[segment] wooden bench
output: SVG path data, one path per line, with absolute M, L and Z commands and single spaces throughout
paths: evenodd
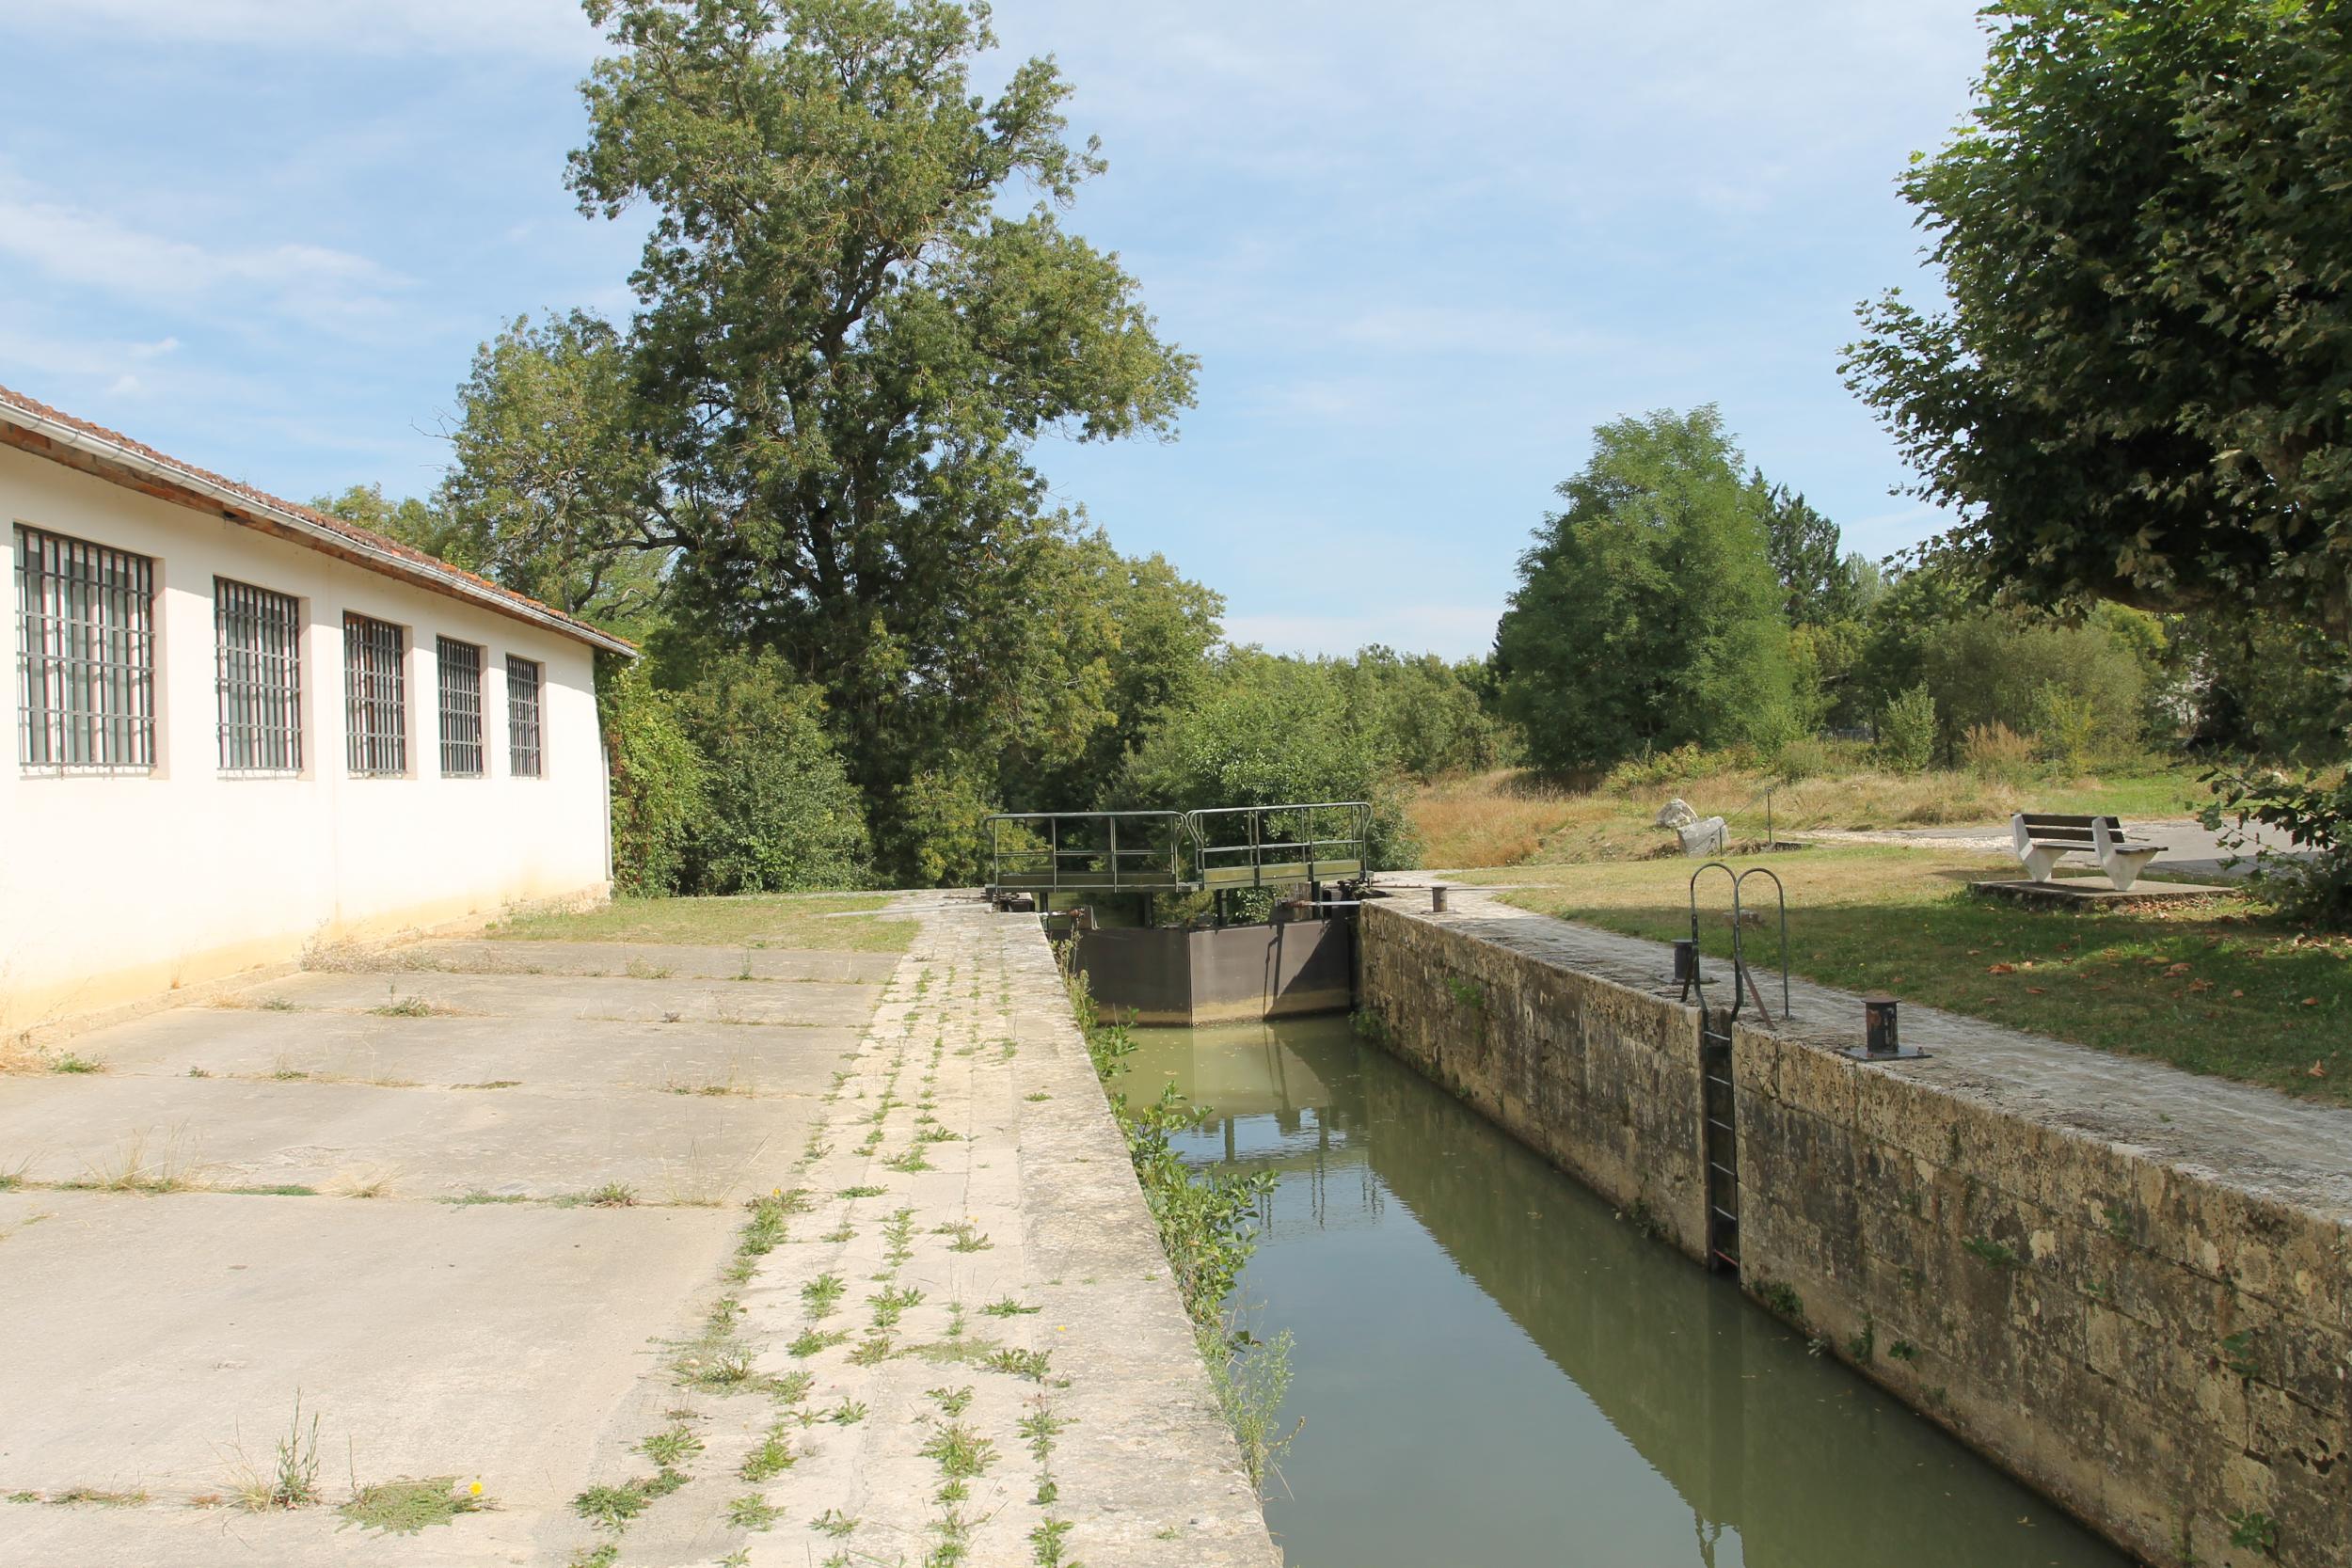
M 2012 818 L 2014 851 L 2035 882 L 2048 882 L 2057 861 L 2067 854 L 2087 854 L 2095 858 L 2117 892 L 2128 891 L 2146 864 L 2169 847 L 2164 844 L 2128 837 L 2120 820 L 2113 816 L 2018 813 Z

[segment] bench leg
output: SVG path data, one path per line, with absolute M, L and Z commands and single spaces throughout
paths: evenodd
M 2161 852 L 2157 850 L 2122 850 L 2110 852 L 2103 866 L 2117 892 L 2128 892 L 2147 863 Z
M 2020 855 L 2032 882 L 2049 881 L 2054 864 L 2064 851 L 2032 846 Z

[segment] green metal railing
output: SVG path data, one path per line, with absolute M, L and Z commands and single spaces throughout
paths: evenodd
M 1192 831 L 1184 814 L 1169 811 L 998 814 L 986 818 L 991 868 L 988 890 L 993 896 L 1001 893 L 1134 892 L 1192 891 L 1198 884 L 1188 879 Z
M 990 896 L 1021 894 L 1199 892 L 1349 881 L 1366 875 L 1370 807 L 1360 800 L 1220 808 L 1184 813 L 1155 811 L 997 814 L 987 818 Z
M 1367 802 L 1350 801 L 1209 809 L 1188 814 L 1199 847 L 1199 884 L 1209 889 L 1247 888 L 1349 881 L 1365 875 L 1371 814 Z

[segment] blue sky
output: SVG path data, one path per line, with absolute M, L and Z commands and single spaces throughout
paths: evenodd
M 1890 491 L 1906 478 L 1885 436 L 1837 381 L 1855 302 L 1885 286 L 1928 284 L 1895 175 L 1959 119 L 1982 52 L 1968 0 L 1469 1 L 1445 8 L 1393 0 L 1008 0 L 995 14 L 1003 57 L 1053 52 L 1075 85 L 1073 134 L 1100 134 L 1111 164 L 1067 221 L 1125 258 L 1167 333 L 1203 357 L 1200 402 L 1176 442 L 1042 449 L 1053 487 L 1132 551 L 1159 550 L 1228 596 L 1230 634 L 1282 650 L 1343 653 L 1370 641 L 1458 656 L 1483 652 L 1551 486 L 1584 462 L 1592 426 L 1624 413 L 1714 402 L 1767 474 L 1802 489 L 1872 556 L 1916 542 L 1940 519 Z M 640 227 L 580 218 L 561 185 L 562 158 L 583 134 L 576 86 L 598 40 L 565 0 L 82 0 L 0 12 L 10 94 L 0 158 L 0 381 L 193 461 L 297 499 L 360 482 L 421 494 L 440 472 L 439 427 L 474 345 L 516 314 L 581 306 L 625 316 Z

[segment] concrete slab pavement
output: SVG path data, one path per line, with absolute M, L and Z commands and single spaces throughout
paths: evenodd
M 103 1057 L 107 1076 L 309 1078 L 447 1087 L 501 1083 L 537 1092 L 604 1094 L 615 1087 L 701 1090 L 716 1085 L 754 1095 L 818 1093 L 860 1039 L 858 1027 L 818 1024 L 794 1029 L 476 1016 L 385 1019 L 350 1011 L 197 1008 L 153 1014 L 79 1043 L 78 1052 Z
M 361 1011 L 408 1006 L 515 1019 L 554 1019 L 787 1025 L 862 1025 L 877 1000 L 872 987 L 813 981 L 794 984 L 516 974 L 467 974 L 423 971 L 346 972 L 304 974 L 257 989 L 254 1000 L 280 999 L 295 1006 Z
M 880 985 L 886 982 L 898 964 L 898 955 L 723 945 L 689 945 L 607 942 L 451 940 L 421 942 L 401 948 L 391 957 L 404 967 L 461 973 L 527 973 L 659 978 L 736 979 L 748 973 L 751 978 Z
M 922 930 L 883 988 L 823 978 L 678 979 L 716 961 L 637 951 L 647 976 L 404 970 L 311 974 L 260 989 L 309 1010 L 192 1008 L 83 1036 L 73 1048 L 106 1071 L 1 1078 L 0 1259 L 0 1565 L 23 1567 L 607 1562 L 644 1565 L 917 1561 L 954 1546 L 968 1568 L 1082 1560 L 1138 1568 L 1269 1568 L 1279 1560 L 1219 1413 L 1130 1165 L 1036 922 L 940 895 L 901 900 Z M 191 1177 L 224 1184 L 326 1184 L 342 1171 L 396 1168 L 387 1197 L 72 1191 L 21 1184 L 109 1174 L 142 1128 L 163 1160 L 176 1132 Z M 497 1509 L 397 1539 L 345 1527 L 332 1511 L 357 1483 L 437 1475 L 481 1480 Z M 292 1419 L 294 1390 L 320 1418 L 320 1505 L 253 1515 L 224 1502 L 240 1450 L 264 1466 Z M 722 1198 L 723 1208 L 433 1202 L 467 1192 L 573 1193 L 615 1180 L 655 1202 Z M 743 1059 L 778 1092 L 673 1093 Z M 384 1019 L 370 1012 L 388 989 L 464 1013 Z M 600 1529 L 576 1505 L 592 1488 L 625 1504 Z M 135 1495 L 126 1507 L 59 1502 L 77 1487 Z M 719 1171 L 709 1192 L 664 1191 L 679 1170 Z
M 334 1195 L 371 1185 L 403 1198 L 448 1198 L 477 1191 L 552 1198 L 615 1182 L 633 1188 L 643 1201 L 712 1205 L 739 1201 L 796 1153 L 816 1109 L 810 1098 L 712 1096 L 617 1088 L 603 1095 L 384 1087 L 364 1084 L 51 1075 L 12 1085 L 0 1104 L 0 1162 L 29 1182 L 104 1184 L 132 1178 L 207 1187 L 302 1184 Z

